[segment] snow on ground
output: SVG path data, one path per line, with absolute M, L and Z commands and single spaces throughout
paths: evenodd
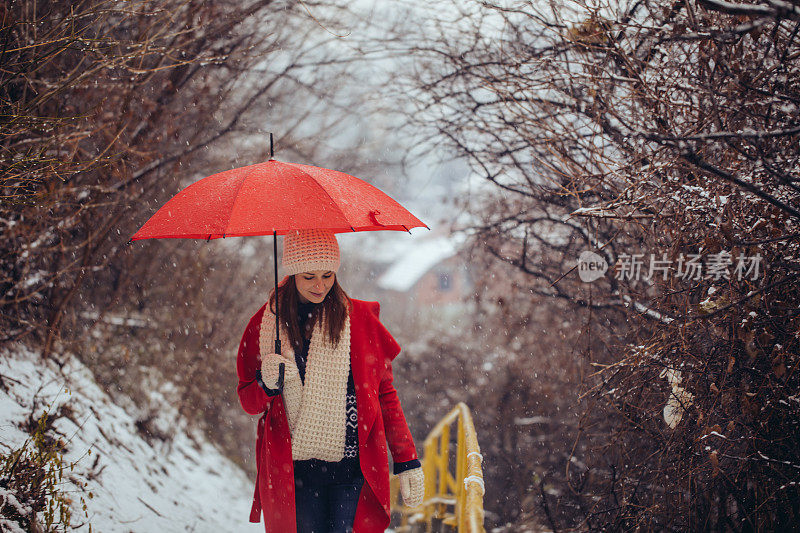
M 47 408 L 52 414 L 60 405 L 69 404 L 73 415 L 56 420 L 53 427 L 68 444 L 64 456 L 67 462 L 77 461 L 75 470 L 63 477 L 72 479 L 64 489 L 68 491 L 78 491 L 77 483 L 87 482 L 84 493 L 93 492 L 93 498 L 85 497 L 93 532 L 230 532 L 263 531 L 263 524 L 250 524 L 248 518 L 253 492 L 253 481 L 237 466 L 218 452 L 202 435 L 186 431 L 185 425 L 174 421 L 173 413 L 166 409 L 162 414 L 176 428 L 172 442 L 154 441 L 151 446 L 137 431 L 135 419 L 116 403 L 95 383 L 89 370 L 72 356 L 61 369 L 52 361 L 42 362 L 37 353 L 21 348 L 13 353 L 0 353 L 0 448 L 5 453 L 22 445 L 28 436 L 18 425 L 33 413 L 37 418 Z M 85 516 L 79 507 L 79 498 L 74 497 L 73 523 L 78 525 Z M 88 531 L 88 525 L 84 524 L 75 531 Z

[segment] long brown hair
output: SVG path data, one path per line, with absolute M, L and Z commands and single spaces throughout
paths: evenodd
M 305 331 L 301 331 L 298 319 L 299 294 L 296 285 L 294 275 L 290 275 L 278 286 L 277 291 L 279 301 L 280 321 L 287 330 L 290 342 L 295 352 L 302 347 L 304 337 L 308 339 L 317 320 L 322 320 L 322 325 L 327 327 L 327 336 L 334 344 L 338 344 L 351 303 L 349 297 L 338 283 L 338 278 L 334 277 L 334 284 L 322 302 L 316 306 L 306 325 Z M 275 291 L 269 297 L 269 307 L 273 314 L 275 313 Z

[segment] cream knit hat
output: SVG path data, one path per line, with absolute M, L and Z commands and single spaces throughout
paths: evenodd
M 285 235 L 284 240 L 282 262 L 286 275 L 292 275 L 317 270 L 331 271 L 336 272 L 340 264 L 340 257 L 338 243 L 333 232 L 328 230 L 313 229 L 292 232 Z

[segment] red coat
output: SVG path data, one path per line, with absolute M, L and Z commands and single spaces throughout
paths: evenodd
M 351 318 L 351 364 L 356 392 L 358 420 L 359 460 L 365 482 L 361 491 L 354 522 L 354 533 L 382 532 L 388 527 L 390 518 L 389 469 L 386 443 L 387 439 L 394 462 L 406 462 L 417 458 L 415 446 L 394 387 L 391 362 L 400 351 L 399 345 L 379 320 L 379 303 L 352 299 Z M 238 392 L 242 407 L 249 414 L 263 414 L 258 422 L 256 450 L 257 479 L 250 521 L 258 523 L 263 508 L 266 533 L 287 533 L 296 531 L 294 480 L 290 433 L 282 396 L 268 397 L 255 380 L 256 376 L 260 325 L 266 304 L 250 320 L 242 338 L 237 356 Z

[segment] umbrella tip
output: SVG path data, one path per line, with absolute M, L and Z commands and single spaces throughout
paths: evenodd
M 273 160 L 274 153 L 274 149 L 273 136 L 272 132 L 269 132 L 269 160 Z

